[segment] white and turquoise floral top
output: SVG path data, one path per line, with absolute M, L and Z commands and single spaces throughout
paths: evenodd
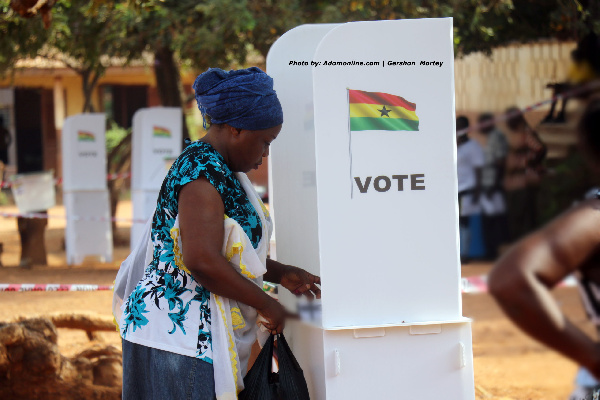
M 244 230 L 255 249 L 262 237 L 262 227 L 259 215 L 250 202 L 239 181 L 225 163 L 223 157 L 209 144 L 198 141 L 189 145 L 172 165 L 161 187 L 153 220 L 151 236 L 154 248 L 153 260 L 147 268 L 143 277 L 124 304 L 122 317 L 119 324 L 122 338 L 137 344 L 198 358 L 212 364 L 210 293 L 193 278 L 182 262 L 179 233 L 176 224 L 178 212 L 178 199 L 181 188 L 186 184 L 200 178 L 205 178 L 214 186 L 222 198 L 226 215 L 235 220 Z

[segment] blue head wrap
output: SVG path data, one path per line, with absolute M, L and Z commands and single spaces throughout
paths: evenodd
M 206 129 L 206 116 L 209 116 L 212 124 L 226 123 L 235 128 L 250 130 L 258 130 L 267 129 L 283 123 L 283 114 L 281 105 L 273 88 L 273 79 L 257 67 L 252 67 L 247 69 L 226 71 L 218 68 L 211 68 L 197 77 L 193 85 L 198 106 L 202 114 Z

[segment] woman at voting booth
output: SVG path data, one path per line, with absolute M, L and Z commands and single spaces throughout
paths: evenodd
M 281 264 L 267 258 L 267 249 L 272 229 L 270 216 L 245 173 L 259 166 L 269 153 L 269 145 L 279 134 L 283 121 L 282 108 L 273 87 L 273 80 L 258 68 L 227 71 L 212 68 L 198 76 L 193 86 L 205 125 L 210 124 L 206 135 L 186 148 L 172 165 L 162 185 L 154 214 L 141 241 L 122 265 L 116 280 L 113 308 L 123 342 L 123 399 L 235 399 L 242 388 L 252 345 L 260 334 L 256 321 L 260 319 L 268 334 L 282 332 L 288 311 L 262 290 L 262 279 L 277 283 L 298 295 L 320 297 L 319 278 L 299 268 Z

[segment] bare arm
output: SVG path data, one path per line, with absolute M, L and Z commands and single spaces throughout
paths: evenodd
M 489 282 L 490 291 L 510 319 L 523 330 L 536 339 L 589 369 L 596 377 L 600 379 L 600 346 L 567 319 L 552 296 L 550 290 L 569 274 L 581 268 L 585 263 L 597 250 L 600 243 L 600 201 L 594 200 L 582 204 L 569 211 L 542 229 L 528 236 L 511 248 L 497 263 L 490 275 Z
M 320 284 L 320 277 L 311 274 L 300 268 L 283 264 L 271 259 L 267 259 L 267 272 L 264 276 L 264 279 L 270 282 L 278 283 L 296 295 L 304 295 L 310 299 L 316 297 L 317 299 L 321 297 L 321 291 L 317 284 Z
M 265 325 L 270 331 L 280 333 L 284 326 L 284 321 L 288 314 L 280 304 L 265 293 L 261 288 L 238 273 L 221 254 L 224 232 L 224 207 L 220 196 L 214 187 L 205 179 L 199 179 L 184 186 L 181 190 L 179 197 L 179 219 L 184 263 L 193 276 L 201 285 L 212 293 L 244 303 L 256 309 L 269 323 Z

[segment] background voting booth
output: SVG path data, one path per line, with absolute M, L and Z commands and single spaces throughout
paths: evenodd
M 66 119 L 63 127 L 62 138 L 63 201 L 66 209 L 67 219 L 65 238 L 68 265 L 82 263 L 86 256 L 98 256 L 101 260 L 108 262 L 112 261 L 113 253 L 113 243 L 109 197 L 107 187 L 106 172 L 105 115 L 99 113 L 78 114 Z
M 132 147 L 132 171 L 131 184 L 132 190 L 131 194 L 134 220 L 146 220 L 152 216 L 155 209 L 158 195 L 164 179 L 173 160 L 181 153 L 182 117 L 181 108 L 161 107 L 139 109 L 134 115 L 133 122 Z M 145 224 L 141 222 L 133 222 L 131 230 L 131 247 L 135 246 Z
M 458 239 L 452 27 L 452 19 L 426 19 L 301 26 L 286 33 L 273 45 L 267 59 L 267 72 L 272 76 L 284 111 L 284 127 L 271 149 L 272 186 L 270 192 L 276 228 L 277 260 L 302 267 L 322 277 L 322 318 L 289 326 L 294 351 L 305 373 L 312 399 L 474 399 L 474 388 L 470 320 L 462 317 Z M 284 290 L 279 293 L 283 302 L 292 305 L 296 300 Z

